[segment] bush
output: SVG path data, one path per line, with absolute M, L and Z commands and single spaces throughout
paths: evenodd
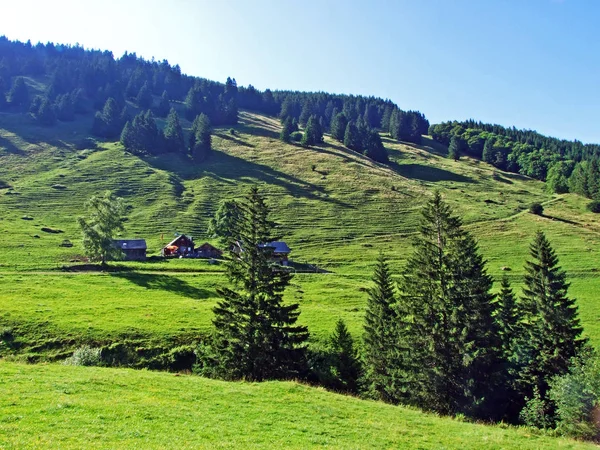
M 553 419 L 550 413 L 550 405 L 548 401 L 542 398 L 536 385 L 534 389 L 534 394 L 532 398 L 525 397 L 526 405 L 520 413 L 520 419 L 525 425 L 542 429 L 546 429 L 552 427 L 554 423 Z
M 530 206 L 529 211 L 529 212 L 535 215 L 539 215 L 539 216 L 543 215 L 544 209 L 541 203 L 534 203 Z
M 587 205 L 587 209 L 591 212 L 596 213 L 600 213 L 600 201 L 596 200 L 594 200 Z
M 74 351 L 73 355 L 69 358 L 67 358 L 64 362 L 65 365 L 81 366 L 96 366 L 100 365 L 102 361 L 100 348 L 94 348 L 84 345 Z
M 290 137 L 291 141 L 295 142 L 299 142 L 302 140 L 303 134 L 300 132 L 299 131 L 291 133 Z

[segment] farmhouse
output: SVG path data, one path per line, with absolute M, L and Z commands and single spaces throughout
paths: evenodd
M 194 257 L 194 243 L 192 237 L 187 236 L 183 234 L 178 236 L 172 241 L 163 248 L 161 252 L 162 256 L 167 257 Z
M 222 258 L 222 251 L 207 242 L 196 248 L 196 256 L 202 258 Z
M 270 260 L 275 263 L 286 266 L 288 265 L 288 257 L 291 251 L 288 245 L 283 241 L 274 241 L 269 243 L 261 245 L 261 247 L 267 249 L 271 252 L 270 256 Z
M 114 245 L 122 251 L 124 255 L 124 259 L 130 261 L 141 260 L 145 260 L 146 258 L 147 245 L 145 239 L 122 239 L 118 240 L 114 240 Z

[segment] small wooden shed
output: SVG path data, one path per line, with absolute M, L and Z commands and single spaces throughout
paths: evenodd
M 147 245 L 145 239 L 120 239 L 113 241 L 115 246 L 121 250 L 124 255 L 124 259 L 130 261 L 136 261 L 145 260 L 146 258 Z
M 196 255 L 201 258 L 222 258 L 222 251 L 209 243 L 206 242 L 200 246 L 196 250 Z

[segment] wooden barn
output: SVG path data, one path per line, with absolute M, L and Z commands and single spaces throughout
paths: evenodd
M 291 251 L 288 245 L 283 241 L 274 241 L 266 244 L 262 244 L 261 247 L 266 249 L 271 252 L 270 257 L 271 262 L 282 265 L 287 266 L 289 261 L 288 257 Z
M 207 242 L 196 248 L 196 256 L 202 258 L 206 258 L 217 259 L 222 257 L 222 251 L 210 244 Z
M 147 245 L 145 239 L 121 239 L 119 240 L 114 240 L 114 245 L 122 251 L 125 260 L 132 261 L 138 261 L 145 260 L 146 258 Z
M 195 256 L 195 245 L 192 237 L 183 234 L 178 236 L 174 239 L 161 250 L 162 256 L 167 257 L 191 257 Z

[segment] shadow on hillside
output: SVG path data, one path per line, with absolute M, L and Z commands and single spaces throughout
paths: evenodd
M 349 149 L 343 146 L 335 144 L 328 142 L 323 142 L 320 147 L 311 147 L 311 150 L 321 153 L 332 155 L 342 159 L 345 163 L 355 163 L 365 167 L 369 167 L 370 166 L 366 163 L 377 164 L 376 162 L 363 155 L 362 154 Z M 336 152 L 326 149 L 331 148 L 336 150 L 339 152 Z M 355 156 L 352 158 L 348 155 Z
M 399 174 L 407 178 L 422 180 L 422 181 L 435 182 L 450 181 L 468 183 L 474 183 L 473 179 L 468 177 L 435 167 L 416 164 L 404 164 L 400 165 L 395 162 L 391 162 L 388 166 Z
M 252 144 L 251 144 L 224 132 L 220 133 L 214 133 L 214 135 L 220 138 L 225 140 L 230 141 L 238 145 L 251 148 L 255 148 L 256 146 Z
M 565 223 L 571 225 L 580 226 L 582 225 L 578 222 L 567 219 L 551 216 L 544 214 L 540 216 L 550 220 Z
M 205 299 L 215 294 L 210 291 L 192 286 L 187 282 L 178 277 L 174 276 L 158 274 L 151 274 L 136 272 L 113 272 L 111 276 L 119 277 L 139 286 L 146 289 L 157 290 L 162 290 L 170 292 L 174 294 L 193 299 Z
M 261 164 L 218 151 L 214 151 L 206 162 L 196 162 L 175 156 L 167 158 L 147 158 L 146 162 L 155 168 L 172 172 L 182 179 L 194 179 L 206 176 L 223 182 L 232 183 L 227 180 L 259 180 L 271 185 L 278 186 L 284 189 L 291 195 L 295 197 L 319 200 L 350 208 L 351 205 L 326 196 L 324 188 L 276 170 L 266 165 Z
M 9 153 L 17 155 L 23 155 L 26 153 L 20 149 L 13 144 L 12 142 L 5 138 L 1 136 L 0 137 L 0 149 L 4 149 L 5 150 Z

